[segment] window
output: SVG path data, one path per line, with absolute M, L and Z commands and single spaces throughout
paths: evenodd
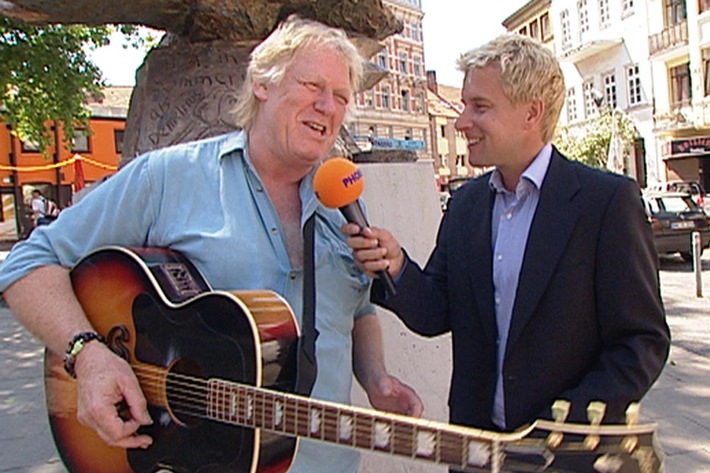
M 409 90 L 402 90 L 401 95 L 402 100 L 402 104 L 401 106 L 403 111 L 409 112 L 411 108 L 410 99 L 410 94 Z
M 703 71 L 704 91 L 704 96 L 710 96 L 710 47 L 702 50 Z
M 418 92 L 416 96 L 417 100 L 416 101 L 417 110 L 416 111 L 424 113 L 426 109 L 426 103 L 425 94 L 422 92 Z
M 632 65 L 627 67 L 627 83 L 628 89 L 629 105 L 632 106 L 642 103 L 642 94 L 640 74 L 638 65 Z
M 406 53 L 400 53 L 399 56 L 399 70 L 400 72 L 405 74 L 408 72 L 407 67 L 407 57 Z
M 415 41 L 419 41 L 421 40 L 420 33 L 420 28 L 418 24 L 413 22 L 410 26 L 411 39 Z
M 551 33 L 550 22 L 548 13 L 544 13 L 540 18 L 540 24 L 541 28 L 542 40 L 545 41 L 551 37 Z
M 123 146 L 124 130 L 114 130 L 114 139 L 115 151 L 118 155 L 123 153 Z
M 626 15 L 632 13 L 634 5 L 634 0 L 622 0 L 622 15 Z
M 574 88 L 570 88 L 567 92 L 566 104 L 567 108 L 567 119 L 568 123 L 572 123 L 578 120 L 578 116 L 577 107 L 576 96 Z
M 366 106 L 371 109 L 375 107 L 374 100 L 374 93 L 371 91 L 367 92 L 366 93 L 365 98 Z
M 596 116 L 598 113 L 598 108 L 595 102 L 594 91 L 594 85 L 592 80 L 583 83 L 584 105 L 584 110 L 586 119 L 587 118 Z
M 604 98 L 606 103 L 611 111 L 617 107 L 617 93 L 615 76 L 613 72 L 603 76 L 604 92 Z
M 418 77 L 422 76 L 421 58 L 417 56 L 416 55 L 413 59 L 414 74 Z
M 529 25 L 530 36 L 534 38 L 535 39 L 540 40 L 540 28 L 538 20 L 537 19 L 532 22 Z
M 569 10 L 563 10 L 560 14 L 561 29 L 562 37 L 562 49 L 567 50 L 571 48 L 571 34 L 570 25 Z
M 391 109 L 391 98 L 390 87 L 388 86 L 383 86 L 382 89 L 382 108 L 387 109 Z
M 21 151 L 24 153 L 32 153 L 39 152 L 40 150 L 39 143 L 38 143 L 34 141 L 21 141 Z
M 607 28 L 610 24 L 611 21 L 609 0 L 598 0 L 600 27 L 602 29 Z
M 441 135 L 439 135 L 443 138 L 445 138 L 446 134 L 446 127 L 445 125 L 441 125 L 440 127 L 440 131 Z
M 89 139 L 87 131 L 83 129 L 76 129 L 73 137 L 71 140 L 71 144 L 70 149 L 74 152 L 90 152 Z
M 691 85 L 689 62 L 670 69 L 671 97 L 672 105 L 678 105 L 690 103 L 691 93 L 690 95 Z
M 518 34 L 523 36 L 527 36 L 528 33 L 527 26 L 524 26 L 518 30 Z
M 683 22 L 687 17 L 686 5 L 685 0 L 665 0 L 666 20 L 666 26 L 671 26 Z
M 413 131 L 412 128 L 407 128 L 406 130 L 405 128 L 404 139 L 405 140 L 412 140 L 413 135 Z
M 439 155 L 441 168 L 442 167 L 448 167 L 448 157 L 445 155 Z
M 386 49 L 380 50 L 377 56 L 377 65 L 382 68 L 384 69 L 388 69 L 387 58 L 387 53 Z
M 579 17 L 579 22 L 580 34 L 589 31 L 589 15 L 587 7 L 587 0 L 578 0 L 577 5 Z

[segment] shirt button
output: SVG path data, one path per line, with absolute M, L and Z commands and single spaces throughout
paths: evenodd
M 500 297 L 496 297 L 495 299 L 495 303 L 498 304 L 500 304 L 501 300 Z
M 274 235 L 278 235 L 278 229 L 274 227 L 271 229 L 271 233 Z
M 296 274 L 292 272 L 289 276 L 291 280 L 295 280 L 296 278 Z
M 498 261 L 502 261 L 503 260 L 503 256 L 502 254 L 498 254 L 496 257 Z
M 510 220 L 511 219 L 513 215 L 512 216 L 512 212 L 510 212 L 505 215 L 506 219 Z

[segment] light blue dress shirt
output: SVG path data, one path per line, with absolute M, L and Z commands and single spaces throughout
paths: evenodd
M 498 169 L 494 170 L 488 183 L 496 193 L 492 216 L 493 273 L 494 297 L 498 335 L 497 381 L 492 418 L 493 422 L 500 428 L 506 428 L 505 411 L 505 397 L 503 381 L 503 373 L 508 334 L 513 312 L 520 273 L 531 224 L 538 204 L 541 187 L 551 159 L 552 145 L 546 144 L 530 165 L 525 169 L 513 193 L 504 187 L 502 177 Z
M 282 294 L 301 322 L 303 269 L 291 267 L 281 226 L 275 209 L 249 159 L 246 133 L 235 132 L 209 139 L 157 150 L 137 158 L 73 206 L 63 211 L 61 217 L 50 225 L 36 228 L 29 240 L 17 244 L 0 268 L 0 292 L 35 268 L 56 263 L 70 268 L 92 249 L 105 245 L 167 247 L 182 252 L 196 265 L 214 289 L 267 289 Z M 301 183 L 302 225 L 316 211 L 316 325 L 320 334 L 316 348 L 319 370 L 312 397 L 349 404 L 352 379 L 352 330 L 355 318 L 376 310 L 369 300 L 370 279 L 357 269 L 340 229 L 345 220 L 339 211 L 323 207 L 314 196 L 311 173 Z M 292 472 L 305 473 L 356 472 L 360 456 L 356 451 L 301 439 Z

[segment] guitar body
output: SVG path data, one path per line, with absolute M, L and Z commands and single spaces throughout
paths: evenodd
M 176 252 L 156 248 L 133 249 L 106 247 L 88 255 L 70 272 L 74 291 L 95 330 L 105 337 L 108 346 L 134 367 L 149 404 L 153 424 L 140 430 L 154 438 L 153 446 L 145 450 L 109 447 L 90 429 L 76 420 L 76 382 L 64 372 L 61 358 L 47 351 L 45 361 L 45 383 L 50 424 L 57 448 L 67 468 L 73 473 L 146 473 L 159 471 L 214 473 L 284 473 L 291 464 L 297 441 L 294 437 L 209 420 L 204 407 L 207 390 L 202 388 L 204 380 L 215 378 L 288 393 L 294 391 L 298 329 L 290 308 L 278 295 L 269 291 L 213 291 L 193 264 Z

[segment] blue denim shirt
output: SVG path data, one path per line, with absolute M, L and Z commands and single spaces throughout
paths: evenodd
M 301 323 L 303 270 L 291 266 L 277 213 L 249 159 L 246 133 L 235 132 L 213 138 L 153 151 L 136 159 L 91 192 L 77 204 L 64 210 L 59 218 L 50 225 L 37 228 L 29 240 L 17 244 L 0 267 L 0 292 L 35 268 L 56 263 L 70 268 L 93 248 L 105 245 L 167 247 L 182 252 L 196 265 L 214 289 L 268 289 L 283 295 Z M 312 173 L 301 183 L 302 224 L 316 211 L 316 325 L 320 334 L 316 348 L 319 370 L 312 397 L 349 404 L 352 379 L 352 330 L 355 317 L 376 311 L 369 301 L 370 279 L 356 268 L 351 253 L 339 228 L 345 221 L 339 211 L 325 208 L 317 200 L 312 189 Z M 356 472 L 359 455 L 352 450 L 301 440 L 293 472 Z

